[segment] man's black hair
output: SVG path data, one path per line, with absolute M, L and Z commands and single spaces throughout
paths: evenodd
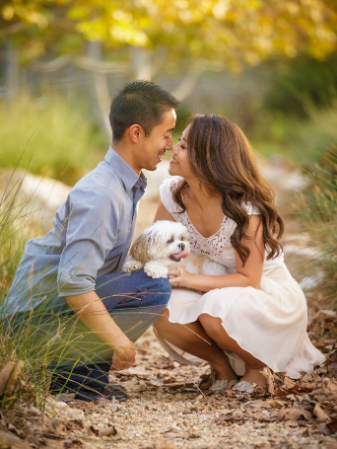
M 122 89 L 118 91 L 116 96 L 112 102 L 109 115 L 110 123 L 113 133 L 113 140 L 118 141 L 122 138 L 127 128 L 134 124 L 140 125 L 143 129 L 146 136 L 150 135 L 153 128 L 162 122 L 164 112 L 170 109 L 176 109 L 180 103 L 175 97 L 152 82 L 143 80 L 138 80 L 124 85 Z

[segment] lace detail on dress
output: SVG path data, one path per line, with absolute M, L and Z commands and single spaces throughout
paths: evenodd
M 176 178 L 164 180 L 160 188 L 161 199 L 165 207 L 175 220 L 183 224 L 187 229 L 189 233 L 191 248 L 191 252 L 197 255 L 206 255 L 212 260 L 219 263 L 223 263 L 224 255 L 228 249 L 232 249 L 230 238 L 233 233 L 236 226 L 234 221 L 225 216 L 219 230 L 213 235 L 207 238 L 204 237 L 199 233 L 190 220 L 186 211 L 182 212 L 180 206 L 173 200 L 173 192 L 179 184 L 184 179 L 180 177 L 174 177 Z
M 188 230 L 190 238 L 191 250 L 194 253 L 198 255 L 207 255 L 211 259 L 220 263 L 224 252 L 227 248 L 231 246 L 230 238 L 235 227 L 235 223 L 227 217 L 224 218 L 219 230 L 213 235 L 207 238 L 203 237 L 195 228 L 190 220 L 186 211 L 180 214 L 177 214 L 178 221 L 182 223 Z M 230 222 L 234 223 L 234 227 L 230 226 Z

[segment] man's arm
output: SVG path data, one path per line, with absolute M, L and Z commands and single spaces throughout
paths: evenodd
M 134 345 L 116 324 L 109 314 L 104 304 L 95 292 L 97 273 L 104 263 L 108 254 L 116 243 L 118 224 L 118 209 L 111 197 L 111 193 L 106 189 L 98 188 L 82 189 L 78 188 L 70 193 L 69 204 L 70 212 L 66 224 L 67 228 L 66 235 L 66 245 L 62 252 L 58 272 L 58 284 L 59 296 L 64 298 L 85 326 L 113 349 L 114 353 L 112 364 L 115 369 L 129 368 L 135 361 L 135 352 Z
M 69 296 L 65 297 L 66 301 L 85 326 L 93 333 L 110 346 L 113 350 L 112 369 L 120 370 L 130 368 L 135 362 L 135 350 L 134 345 L 118 326 L 111 317 L 102 301 L 98 296 L 95 291 L 85 293 L 74 296 Z

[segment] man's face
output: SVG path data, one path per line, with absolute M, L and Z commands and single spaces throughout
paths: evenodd
M 153 128 L 149 136 L 144 135 L 141 142 L 136 155 L 137 164 L 140 169 L 145 169 L 151 171 L 156 170 L 157 166 L 161 161 L 163 156 L 167 150 L 172 150 L 173 145 L 172 140 L 172 132 L 175 127 L 176 121 L 176 113 L 174 109 L 171 109 L 163 113 L 163 119 L 161 123 Z

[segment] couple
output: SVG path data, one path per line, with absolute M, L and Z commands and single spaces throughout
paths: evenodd
M 135 81 L 124 86 L 112 101 L 110 114 L 113 142 L 103 162 L 77 183 L 55 215 L 54 227 L 45 237 L 29 240 L 5 303 L 10 330 L 15 335 L 21 326 L 32 326 L 31 345 L 43 337 L 49 338 L 54 390 L 75 389 L 77 398 L 89 400 L 99 397 L 126 399 L 126 392 L 108 383 L 109 369 L 122 370 L 132 366 L 136 355 L 134 343 L 154 322 L 158 338 L 171 354 L 183 363 L 189 363 L 190 354 L 209 362 L 216 373 L 215 389 L 231 387 L 248 392 L 253 392 L 253 384 L 264 386 L 266 381 L 260 371 L 266 366 L 295 378 L 324 361 L 324 357 L 310 342 L 306 332 L 307 315 L 306 302 L 303 293 L 284 265 L 282 249 L 278 240 L 283 232 L 283 222 L 273 203 L 273 191 L 258 171 L 250 146 L 243 133 L 234 123 L 220 116 L 194 116 L 174 147 L 172 138 L 179 102 L 170 94 L 151 82 Z M 188 227 L 192 252 L 204 255 L 226 267 L 228 274 L 219 276 L 191 274 L 182 267 L 171 272 L 171 279 L 150 279 L 143 270 L 130 274 L 121 273 L 134 231 L 138 203 L 146 187 L 146 180 L 141 169 L 154 170 L 167 150 L 172 151 L 169 173 L 175 177 L 164 182 L 160 189 L 161 199 L 155 219 L 178 221 Z M 244 376 L 237 385 L 238 374 Z

